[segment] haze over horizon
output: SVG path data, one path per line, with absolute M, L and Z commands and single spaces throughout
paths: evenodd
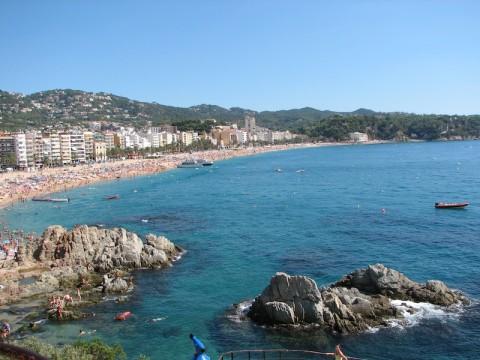
M 480 3 L 473 1 L 406 1 L 395 3 L 377 0 L 328 2 L 306 1 L 294 4 L 284 1 L 246 1 L 241 3 L 180 1 L 157 2 L 153 1 L 103 1 L 41 2 L 31 1 L 0 3 L 0 22 L 3 55 L 0 59 L 0 90 L 28 93 L 59 88 L 67 88 L 98 92 L 103 91 L 137 100 L 184 107 L 200 104 L 213 104 L 228 108 L 239 107 L 260 111 L 312 107 L 320 110 L 353 111 L 361 107 L 383 112 L 399 111 L 403 112 L 449 114 L 480 114 L 478 99 L 480 87 L 480 50 L 478 46 L 480 33 L 476 17 L 480 9 Z

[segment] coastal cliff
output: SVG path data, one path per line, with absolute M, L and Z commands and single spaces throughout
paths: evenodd
M 88 291 L 115 292 L 125 292 L 134 286 L 128 273 L 132 270 L 142 268 L 161 268 L 169 266 L 176 260 L 183 250 L 164 237 L 151 234 L 147 235 L 143 240 L 136 234 L 121 228 L 104 229 L 92 226 L 81 225 L 69 230 L 57 225 L 46 228 L 42 235 L 20 245 L 15 259 L 6 262 L 0 270 L 4 287 L 1 302 L 8 303 L 36 295 L 48 294 L 60 291 L 66 292 L 80 286 Z M 26 279 L 30 279 L 27 284 L 22 284 Z
M 256 323 L 264 325 L 299 326 L 318 326 L 334 332 L 343 333 L 357 333 L 376 326 L 387 325 L 388 319 L 401 319 L 404 313 L 391 302 L 395 300 L 410 301 L 428 303 L 444 307 L 448 307 L 457 304 L 468 304 L 469 300 L 460 292 L 448 288 L 443 282 L 435 280 L 427 281 L 425 285 L 414 282 L 398 271 L 387 268 L 381 264 L 375 264 L 353 272 L 329 287 L 319 289 L 314 280 L 304 276 L 290 276 L 284 273 L 278 273 L 272 278 L 270 283 L 254 301 L 247 315 Z M 408 308 L 408 312 L 413 313 L 416 309 L 403 302 L 402 306 Z

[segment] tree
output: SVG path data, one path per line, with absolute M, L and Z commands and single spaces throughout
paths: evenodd
M 5 153 L 0 159 L 0 163 L 5 166 L 10 167 L 16 166 L 17 162 L 16 154 L 14 153 Z

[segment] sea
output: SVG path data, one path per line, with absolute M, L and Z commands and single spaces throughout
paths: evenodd
M 183 257 L 170 268 L 161 270 L 143 270 L 135 272 L 136 289 L 124 303 L 110 298 L 88 310 L 96 312 L 95 318 L 60 324 L 47 322 L 35 336 L 58 345 L 77 341 L 80 329 L 111 344 L 121 344 L 131 360 L 143 353 L 153 359 L 189 359 L 194 353 L 189 334 L 196 334 L 204 343 L 211 358 L 216 360 L 221 352 L 243 349 L 305 349 L 330 353 L 338 343 L 347 355 L 362 359 L 480 359 L 480 163 L 480 141 L 436 142 L 320 147 L 268 153 L 216 162 L 211 168 L 179 169 L 159 174 L 85 186 L 60 194 L 71 198 L 70 204 L 22 202 L 0 212 L 0 219 L 11 227 L 39 233 L 49 225 L 97 224 L 107 227 L 123 227 L 143 235 L 151 233 L 164 235 L 187 250 Z M 326 286 L 356 269 L 380 262 L 402 272 L 415 281 L 442 280 L 450 287 L 461 290 L 473 300 L 471 305 L 449 312 L 429 305 L 418 305 L 419 311 L 402 322 L 392 322 L 386 327 L 373 329 L 358 335 L 333 335 L 320 331 L 289 331 L 260 327 L 241 319 L 232 311 L 233 305 L 253 298 L 263 290 L 276 272 L 310 276 L 321 286 Z M 441 210 L 433 208 L 436 201 L 468 201 L 472 204 L 464 210 Z M 116 313 L 129 310 L 134 315 L 125 322 L 114 322 Z M 119 193 L 120 200 L 105 201 L 104 196 Z

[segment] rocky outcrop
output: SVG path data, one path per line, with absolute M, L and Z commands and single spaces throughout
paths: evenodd
M 384 295 L 392 299 L 405 300 L 409 300 L 417 302 L 426 302 L 437 305 L 444 306 L 448 306 L 460 302 L 464 303 L 468 301 L 462 294 L 457 291 L 451 290 L 441 281 L 435 280 L 430 280 L 423 284 L 416 283 L 394 269 L 390 269 L 381 264 L 371 265 L 364 269 L 357 270 L 341 279 L 333 286 L 340 287 L 355 288 L 366 294 L 379 294 Z
M 169 266 L 173 258 L 179 254 L 181 250 L 164 237 L 150 234 L 146 237 L 145 242 L 134 233 L 121 228 L 105 229 L 81 225 L 69 230 L 57 225 L 48 227 L 40 237 L 31 243 L 25 253 L 32 254 L 32 260 L 59 266 L 85 266 L 97 272 L 105 273 L 114 269 L 126 269 L 147 268 Z
M 251 319 L 260 324 L 270 325 L 321 326 L 338 333 L 353 333 L 365 330 L 371 327 L 385 324 L 386 320 L 401 317 L 401 313 L 391 303 L 391 299 L 411 300 L 417 302 L 427 302 L 438 305 L 447 306 L 459 303 L 468 303 L 467 298 L 459 292 L 449 289 L 441 281 L 429 281 L 425 284 L 419 284 L 409 279 L 397 271 L 377 264 L 350 274 L 328 288 L 319 289 L 313 280 L 304 276 L 290 276 L 284 273 L 278 273 L 272 278 L 269 286 L 254 300 L 248 314 Z
M 124 278 L 120 277 L 110 277 L 110 276 L 106 274 L 104 275 L 103 276 L 102 291 L 108 293 L 122 293 L 126 292 L 131 288 L 128 282 Z
M 132 280 L 129 274 L 131 270 L 142 268 L 160 268 L 169 266 L 176 260 L 183 250 L 163 236 L 147 235 L 143 240 L 136 234 L 121 228 L 104 229 L 93 226 L 80 225 L 68 230 L 61 226 L 55 225 L 47 228 L 41 236 L 30 240 L 20 246 L 16 259 L 11 261 L 5 269 L 0 269 L 0 278 L 4 277 L 4 282 L 7 287 L 9 296 L 0 297 L 0 303 L 7 303 L 28 297 L 56 292 L 67 293 L 76 293 L 76 288 L 81 286 L 83 295 L 87 291 L 121 293 L 133 288 Z M 26 276 L 21 274 L 27 274 L 34 280 L 22 286 L 19 281 Z

